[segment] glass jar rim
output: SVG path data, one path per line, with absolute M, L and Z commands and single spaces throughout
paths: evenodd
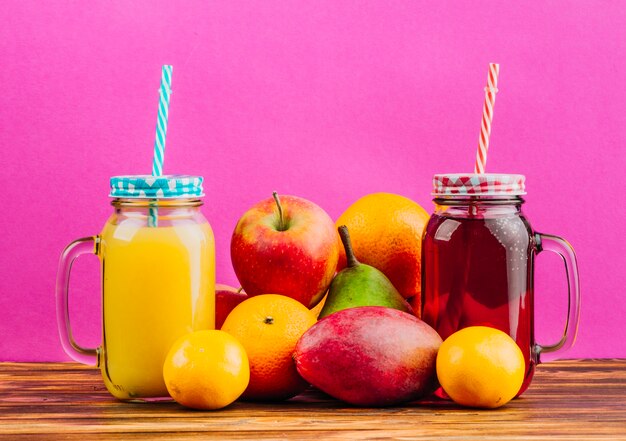
M 483 205 L 516 205 L 525 203 L 525 199 L 520 195 L 506 195 L 502 194 L 496 195 L 470 195 L 464 194 L 460 195 L 438 195 L 431 200 L 439 205 L 470 205 L 474 204 Z
M 174 207 L 178 208 L 183 207 L 198 207 L 203 205 L 203 201 L 200 197 L 194 196 L 190 196 L 188 197 L 152 198 L 120 197 L 112 198 L 111 205 L 117 208 L 145 208 L 156 207 L 161 208 Z

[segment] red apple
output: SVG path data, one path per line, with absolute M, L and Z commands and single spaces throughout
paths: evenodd
M 275 192 L 273 197 L 262 201 L 255 205 L 240 218 L 233 234 L 231 242 L 231 258 L 235 272 L 242 286 L 249 296 L 264 294 L 281 294 L 297 300 L 309 308 L 315 306 L 323 297 L 334 275 L 338 258 L 337 234 L 334 223 L 324 210 L 312 202 L 296 196 L 278 196 Z
M 247 294 L 239 289 L 227 285 L 219 284 L 215 284 L 216 306 L 215 329 L 220 330 L 226 318 L 237 305 L 248 298 Z

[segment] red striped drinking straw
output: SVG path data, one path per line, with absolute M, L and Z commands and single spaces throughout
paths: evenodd
M 498 90 L 497 85 L 499 70 L 499 64 L 495 63 L 490 63 L 487 84 L 485 91 L 485 98 L 483 107 L 481 127 L 478 147 L 474 172 L 480 174 L 485 173 L 490 134 L 496 95 Z

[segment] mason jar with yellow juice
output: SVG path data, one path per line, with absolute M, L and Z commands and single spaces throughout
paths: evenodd
M 212 229 L 200 210 L 202 203 L 202 178 L 193 176 L 143 176 L 121 176 L 111 178 L 111 193 L 113 210 L 100 235 L 76 240 L 67 247 L 61 257 L 57 279 L 57 311 L 60 336 L 65 351 L 78 362 L 100 366 L 106 388 L 116 397 L 123 400 L 152 400 L 169 397 L 162 375 L 163 362 L 172 343 L 181 336 L 192 331 L 214 328 L 215 312 L 215 274 L 214 239 Z M 101 261 L 102 287 L 102 345 L 96 349 L 81 348 L 72 338 L 68 310 L 68 288 L 71 265 L 75 258 L 83 254 L 96 254 Z

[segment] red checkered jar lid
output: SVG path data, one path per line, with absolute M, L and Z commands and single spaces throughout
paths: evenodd
M 433 178 L 433 190 L 432 194 L 434 197 L 493 196 L 514 196 L 526 194 L 525 189 L 525 176 L 516 174 L 479 174 L 467 173 L 465 174 L 436 174 Z

